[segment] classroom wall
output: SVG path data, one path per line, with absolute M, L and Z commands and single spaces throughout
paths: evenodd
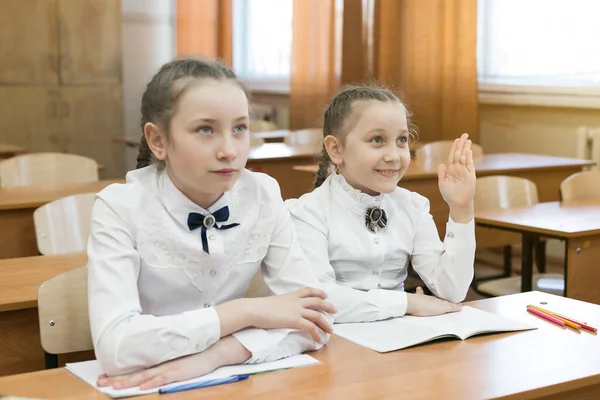
M 571 157 L 576 157 L 576 142 L 575 137 L 577 128 L 582 125 L 591 126 L 600 126 L 600 110 L 594 109 L 551 107 L 539 107 L 491 104 L 481 104 L 479 109 L 480 115 L 480 142 L 487 153 L 504 152 L 522 152 Z
M 147 83 L 162 64 L 171 60 L 175 55 L 175 0 L 122 0 L 123 24 L 123 88 L 125 136 L 137 139 L 141 136 L 140 121 L 140 107 L 141 97 Z M 125 157 L 125 163 L 127 171 L 135 168 L 137 153 L 137 149 L 127 147 Z

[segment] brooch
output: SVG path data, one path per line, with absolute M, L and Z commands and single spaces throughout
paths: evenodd
M 367 209 L 365 216 L 365 224 L 367 228 L 373 233 L 377 233 L 378 228 L 384 228 L 387 224 L 387 217 L 385 211 L 378 207 L 373 207 Z

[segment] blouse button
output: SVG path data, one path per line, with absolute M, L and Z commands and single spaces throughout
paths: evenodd
M 214 240 L 215 240 L 215 235 L 210 235 L 209 238 L 211 241 Z
M 208 302 L 204 304 L 204 307 L 207 308 L 211 307 L 211 304 Z
M 211 269 L 209 272 L 211 276 L 214 276 L 216 274 L 216 270 L 215 269 Z
M 374 242 L 375 244 L 379 244 L 380 240 L 379 238 L 374 238 Z
M 374 270 L 373 269 L 372 274 L 377 276 L 381 273 L 377 270 Z

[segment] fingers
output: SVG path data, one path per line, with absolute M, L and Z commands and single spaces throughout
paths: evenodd
M 468 138 L 468 134 L 464 133 L 465 134 L 462 134 L 455 148 L 452 162 L 454 163 L 458 163 L 460 162 L 460 158 L 463 153 L 464 148 Z
M 315 342 L 319 342 L 321 341 L 321 337 L 320 336 L 316 325 L 310 321 L 306 319 L 302 319 L 297 329 L 299 329 L 310 334 L 310 335 Z
M 471 146 L 472 142 L 471 140 L 467 140 L 465 143 L 465 145 L 459 159 L 460 164 L 465 165 L 467 164 L 467 157 L 470 151 L 471 152 Z
M 446 178 L 447 170 L 447 169 L 446 165 L 442 164 L 439 164 L 437 168 L 438 182 L 438 184 L 440 184 L 444 182 Z
M 300 298 L 315 297 L 323 299 L 327 299 L 327 295 L 324 291 L 314 288 L 306 287 L 296 291 L 296 295 Z
M 142 390 L 152 389 L 161 386 L 174 382 L 175 380 L 171 379 L 168 372 L 167 372 L 155 376 L 149 380 L 140 384 L 139 387 Z
M 416 288 L 416 294 L 419 295 L 424 295 L 424 291 L 423 290 L 420 286 Z
M 141 371 L 126 375 L 115 377 L 113 378 L 112 387 L 115 389 L 121 389 L 140 386 L 138 385 L 149 380 L 153 378 L 159 372 L 159 368 L 154 367 L 146 370 Z
M 112 379 L 107 376 L 106 374 L 101 374 L 103 375 L 99 375 L 97 379 L 97 385 L 98 387 L 102 387 L 111 386 L 112 382 Z
M 302 308 L 309 309 L 319 311 L 323 311 L 332 314 L 336 313 L 337 309 L 332 304 L 327 302 L 319 298 L 314 297 L 310 298 L 306 298 L 301 301 Z
M 323 331 L 329 333 L 333 333 L 333 328 L 331 324 L 327 320 L 322 313 L 312 310 L 306 310 L 302 313 L 302 317 L 317 326 Z
M 448 165 L 453 164 L 454 160 L 454 155 L 456 151 L 457 146 L 460 139 L 456 138 L 458 139 L 455 139 L 451 147 L 448 158 Z
M 469 172 L 473 173 L 475 170 L 473 156 L 473 151 L 471 150 L 470 149 L 467 155 L 467 160 L 466 167 Z

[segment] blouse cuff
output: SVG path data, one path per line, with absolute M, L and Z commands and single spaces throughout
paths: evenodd
M 288 334 L 292 330 L 286 329 L 266 330 L 254 328 L 245 329 L 232 334 L 252 355 L 250 359 L 246 361 L 246 364 L 252 364 L 273 361 L 281 357 L 275 354 L 279 344 Z
M 475 227 L 474 218 L 467 223 L 456 223 L 450 217 L 446 225 L 446 235 L 444 239 L 444 244 L 446 249 L 452 249 L 463 248 L 466 246 L 475 246 Z

